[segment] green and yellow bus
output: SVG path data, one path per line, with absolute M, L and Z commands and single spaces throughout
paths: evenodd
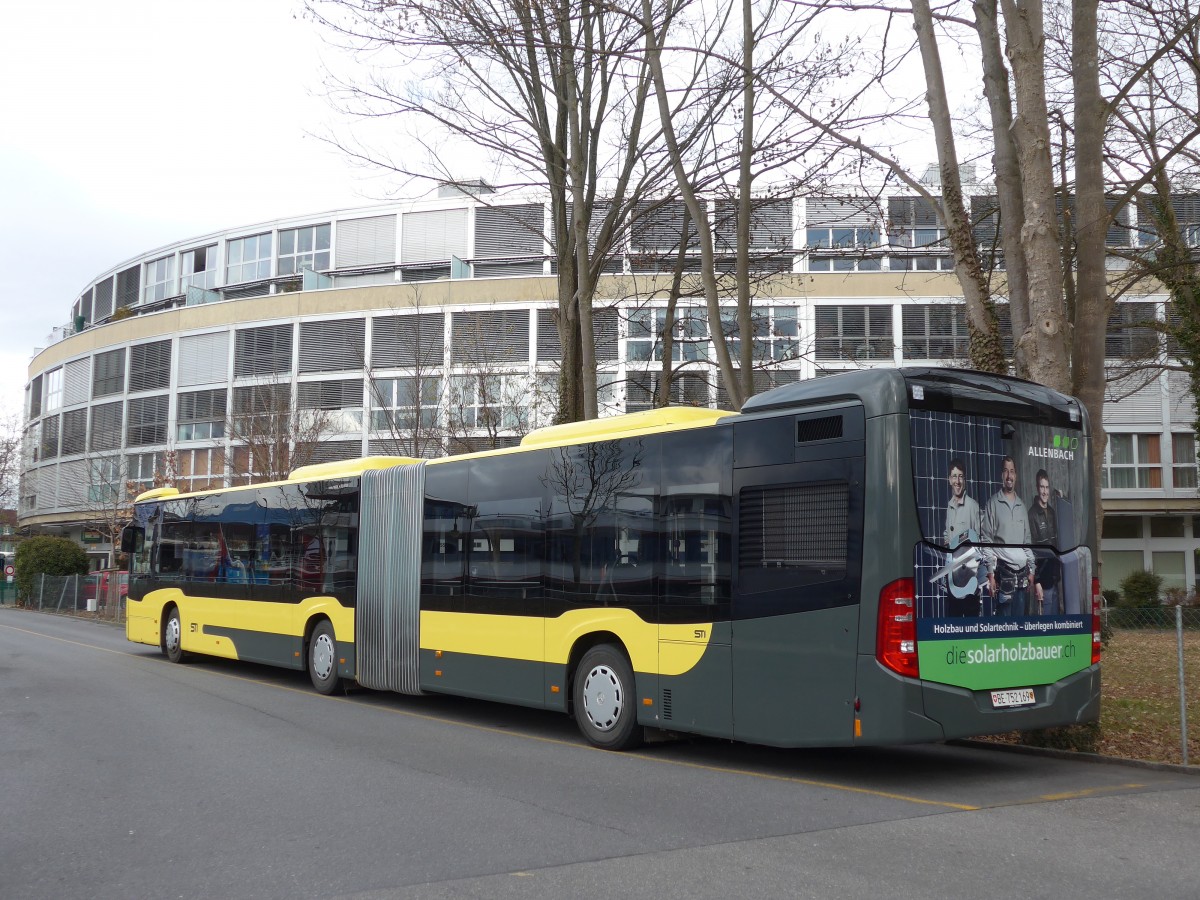
M 1099 638 L 1088 420 L 1079 401 L 1023 381 L 957 369 L 859 370 L 778 388 L 750 399 L 740 414 L 696 408 L 670 408 L 534 431 L 518 447 L 433 460 L 378 457 L 304 467 L 283 482 L 185 494 L 168 487 L 141 494 L 122 544 L 131 561 L 126 635 L 179 661 L 188 653 L 246 660 L 308 671 L 315 689 L 329 694 L 350 681 L 377 690 L 465 695 L 573 714 L 586 740 L 599 747 L 624 750 L 651 733 L 692 733 L 779 746 L 875 745 L 916 742 L 1092 721 L 1099 715 Z

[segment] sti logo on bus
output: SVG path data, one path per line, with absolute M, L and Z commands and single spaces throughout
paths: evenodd
M 1027 456 L 1034 457 L 1075 461 L 1075 452 L 1080 444 L 1078 436 L 1063 434 L 1055 434 L 1053 437 L 1052 446 L 1046 447 L 1029 446 Z

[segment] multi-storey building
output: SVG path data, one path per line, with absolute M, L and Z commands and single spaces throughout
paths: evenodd
M 180 488 L 208 488 L 259 475 L 233 423 L 273 398 L 322 419 L 323 429 L 314 462 L 377 453 L 435 454 L 507 444 L 551 417 L 560 352 L 556 323 L 554 267 L 541 200 L 501 196 L 480 185 L 469 195 L 447 188 L 432 199 L 277 220 L 179 241 L 129 259 L 96 277 L 72 303 L 70 320 L 31 361 L 19 515 L 21 526 L 80 536 L 133 486 L 149 486 L 169 456 Z M 756 202 L 751 232 L 755 265 L 757 385 L 764 387 L 852 367 L 939 363 L 963 366 L 968 346 L 964 310 L 941 225 L 931 205 L 914 196 L 884 195 L 870 198 L 779 198 Z M 1192 407 L 1183 373 L 1153 369 L 1114 387 L 1106 412 L 1104 583 L 1113 586 L 1130 570 L 1152 568 L 1174 589 L 1200 584 L 1200 520 Z M 599 290 L 595 318 L 601 409 L 604 414 L 650 408 L 662 376 L 664 299 L 684 223 L 682 203 L 647 204 L 626 225 Z M 674 319 L 670 395 L 673 403 L 724 405 L 709 338 L 714 327 L 701 301 L 684 299 Z M 1169 351 L 1153 326 L 1112 331 L 1107 348 L 1113 366 Z M 1166 295 L 1151 293 L 1123 300 L 1114 319 L 1129 326 L 1166 319 Z M 732 259 L 731 203 L 712 201 L 716 250 Z M 1123 214 L 1108 236 L 1113 248 L 1139 246 L 1136 210 Z M 986 188 L 971 200 L 982 247 L 995 241 Z M 1190 235 L 1200 237 L 1200 202 L 1181 197 L 1178 207 Z M 109 557 L 108 544 L 89 544 L 98 561 Z M 683 268 L 696 271 L 696 253 L 687 254 Z

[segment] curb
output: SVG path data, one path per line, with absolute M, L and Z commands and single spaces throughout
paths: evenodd
M 1052 748 L 1044 748 L 1018 744 L 997 743 L 972 739 L 958 739 L 945 742 L 950 745 L 962 746 L 977 749 L 985 749 L 1039 756 L 1056 759 L 1081 761 L 1107 765 L 1114 765 L 1194 776 L 1200 776 L 1200 766 L 1159 762 Z

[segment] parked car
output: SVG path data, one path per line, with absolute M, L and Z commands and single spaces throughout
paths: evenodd
M 127 596 L 129 576 L 127 570 L 100 570 L 86 576 L 83 588 L 83 596 L 85 600 L 98 599 L 99 604 L 111 601 L 114 581 L 117 586 L 119 600 L 122 604 Z

